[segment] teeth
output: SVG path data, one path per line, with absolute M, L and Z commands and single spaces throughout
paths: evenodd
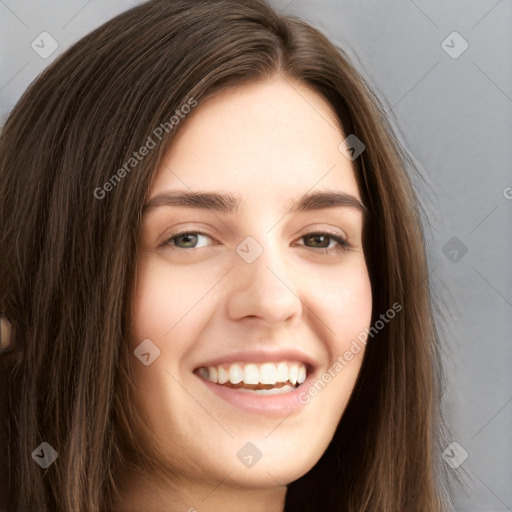
M 294 386 L 297 382 L 298 374 L 298 365 L 294 364 L 290 367 L 289 372 L 289 379 L 290 381 Z
M 225 369 L 221 366 L 219 366 L 217 371 L 218 381 L 219 384 L 223 384 L 227 382 L 228 382 L 229 378 L 228 374 Z
M 229 382 L 233 383 L 231 384 L 236 384 L 240 383 L 243 379 L 243 374 L 242 367 L 238 364 L 232 364 L 229 369 L 229 373 L 228 374 L 229 378 Z
M 306 380 L 306 369 L 302 364 L 299 368 L 297 381 L 300 385 L 301 384 Z
M 258 367 L 254 364 L 249 364 L 245 366 L 243 374 L 243 382 L 246 384 L 258 384 L 259 382 L 259 374 Z
M 210 366 L 208 369 L 209 374 L 208 379 L 209 381 L 214 382 L 216 383 L 218 379 L 217 378 L 217 370 L 215 367 Z
M 282 362 L 277 365 L 277 381 L 279 382 L 283 382 L 283 383 L 287 381 L 289 376 L 288 367 L 286 363 Z
M 296 386 L 301 384 L 306 380 L 307 374 L 306 364 L 299 362 L 284 362 L 274 363 L 269 362 L 260 364 L 248 363 L 235 363 L 228 365 L 222 365 L 202 367 L 197 370 L 200 376 L 211 382 L 221 384 L 240 384 L 240 390 L 244 384 L 246 385 L 273 385 L 277 383 L 283 384 L 289 382 L 292 386 L 288 385 L 280 386 L 270 389 L 262 389 L 254 390 L 266 395 L 270 391 L 275 393 L 280 392 L 286 392 Z
M 275 384 L 277 381 L 277 373 L 276 366 L 272 363 L 266 363 L 261 365 L 260 372 L 260 382 L 263 384 Z
M 265 394 L 271 395 L 276 394 L 281 394 L 289 392 L 294 390 L 296 388 L 295 387 L 289 384 L 280 388 L 262 389 L 248 389 L 240 388 L 239 391 L 248 392 L 248 393 Z

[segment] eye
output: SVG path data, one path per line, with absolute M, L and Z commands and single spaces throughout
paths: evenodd
M 301 237 L 301 239 L 310 240 L 321 240 L 320 245 L 321 243 L 320 250 L 316 251 L 317 252 L 330 254 L 333 253 L 345 252 L 349 251 L 352 247 L 348 241 L 342 237 L 328 232 L 315 232 L 313 233 L 309 233 Z M 328 247 L 333 240 L 336 244 L 335 247 Z
M 185 246 L 186 247 L 178 247 L 178 249 L 196 248 L 195 246 L 199 237 L 204 237 L 211 238 L 210 236 L 203 233 L 190 231 L 178 233 L 173 235 L 161 244 L 161 246 L 171 246 L 174 250 L 174 246 L 179 246 L 182 240 Z M 192 245 L 193 247 L 189 246 Z
M 314 252 L 329 254 L 347 252 L 353 247 L 345 238 L 336 234 L 328 232 L 311 232 L 299 238 L 302 240 L 313 240 L 314 244 L 318 243 L 320 247 L 311 247 L 318 250 Z M 193 231 L 185 231 L 174 234 L 159 245 L 162 247 L 167 247 L 174 250 L 198 249 L 197 244 L 200 237 L 213 238 L 204 233 Z M 334 241 L 334 247 L 330 245 Z

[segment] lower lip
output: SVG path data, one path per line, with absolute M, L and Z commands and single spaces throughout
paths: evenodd
M 196 375 L 207 387 L 217 395 L 229 403 L 239 408 L 252 413 L 266 414 L 267 413 L 273 416 L 286 416 L 294 412 L 301 410 L 305 405 L 299 401 L 299 394 L 308 388 L 313 379 L 313 375 L 309 375 L 307 379 L 299 386 L 293 390 L 285 393 L 269 395 L 265 394 L 260 394 L 239 390 L 210 382 L 201 377 Z

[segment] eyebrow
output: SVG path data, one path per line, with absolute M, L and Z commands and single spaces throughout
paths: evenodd
M 241 197 L 230 193 L 212 192 L 188 192 L 168 191 L 157 195 L 150 200 L 144 205 L 143 214 L 146 214 L 162 206 L 182 206 L 192 208 L 208 209 L 219 212 L 226 213 L 238 213 Z M 363 212 L 368 212 L 367 208 L 359 199 L 352 195 L 345 192 L 335 191 L 324 191 L 322 192 L 314 192 L 305 194 L 296 200 L 289 203 L 289 211 L 296 212 L 315 210 L 334 207 L 350 208 Z

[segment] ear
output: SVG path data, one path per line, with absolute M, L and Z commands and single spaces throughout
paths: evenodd
M 12 325 L 4 316 L 0 316 L 0 352 L 7 350 L 11 347 L 12 341 Z

